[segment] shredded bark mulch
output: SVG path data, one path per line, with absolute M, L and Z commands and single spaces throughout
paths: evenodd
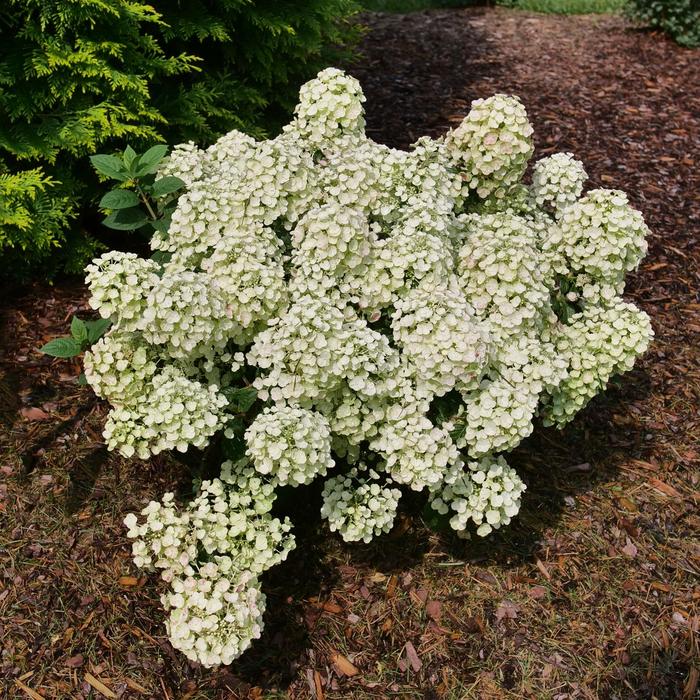
M 700 319 L 698 229 L 700 219 L 700 51 L 682 49 L 659 35 L 640 32 L 614 16 L 554 17 L 508 10 L 425 11 L 407 15 L 368 15 L 363 58 L 348 68 L 365 86 L 370 136 L 403 148 L 425 133 L 436 135 L 460 122 L 473 99 L 501 92 L 520 95 L 535 127 L 538 155 L 569 150 L 584 161 L 593 186 L 624 188 L 651 225 L 650 254 L 629 283 L 628 294 L 651 315 L 658 338 L 649 353 L 563 432 L 539 429 L 511 458 L 529 485 L 518 522 L 484 541 L 462 542 L 427 531 L 410 503 L 391 534 L 368 546 L 347 548 L 315 521 L 298 528 L 299 549 L 267 579 L 268 607 L 264 637 L 232 667 L 206 672 L 172 651 L 164 635 L 157 580 L 133 570 L 121 518 L 169 489 L 187 489 L 188 475 L 165 459 L 142 464 L 104 455 L 99 443 L 105 408 L 74 382 L 80 366 L 40 356 L 34 348 L 65 330 L 72 312 L 86 308 L 82 286 L 37 287 L 6 303 L 0 371 L 0 470 L 0 693 L 3 697 L 76 698 L 104 697 L 194 700 L 201 698 L 419 698 L 692 699 L 698 691 L 699 569 Z M 311 506 L 300 493 L 300 512 Z

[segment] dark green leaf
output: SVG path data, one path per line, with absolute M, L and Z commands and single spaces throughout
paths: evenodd
M 246 429 L 246 424 L 242 418 L 238 417 L 234 417 L 229 420 L 226 425 L 226 432 L 233 435 L 229 438 L 223 438 L 221 443 L 223 453 L 226 459 L 236 461 L 245 457 L 247 448 L 244 436 Z
M 162 265 L 170 261 L 172 257 L 172 253 L 170 252 L 157 250 L 151 255 L 151 259 L 157 263 Z
M 134 230 L 139 228 L 149 221 L 149 217 L 138 207 L 118 210 L 111 214 L 103 220 L 103 224 L 110 228 L 118 230 Z
M 157 231 L 162 234 L 164 238 L 167 238 L 167 234 L 171 223 L 171 215 L 166 215 L 157 220 L 152 222 L 153 228 Z
M 70 337 L 64 337 L 62 338 L 57 338 L 50 341 L 40 348 L 40 352 L 54 357 L 63 358 L 69 358 L 79 355 L 81 351 L 81 346 L 76 340 Z
M 127 145 L 125 149 L 122 157 L 127 170 L 131 173 L 134 162 L 138 157 L 138 155 L 131 146 Z
M 110 178 L 120 181 L 124 181 L 128 179 L 129 175 L 122 162 L 118 157 L 110 155 L 100 154 L 90 156 L 90 161 L 97 172 Z
M 252 406 L 257 398 L 257 390 L 253 387 L 246 387 L 242 388 L 228 388 L 223 391 L 224 395 L 229 401 L 229 410 L 238 413 L 246 413 Z
M 155 181 L 152 188 L 152 192 L 153 196 L 158 197 L 166 196 L 184 188 L 186 185 L 181 179 L 174 176 L 166 176 Z
M 110 209 L 115 210 L 128 208 L 136 206 L 140 203 L 137 194 L 129 190 L 121 189 L 116 189 L 105 194 L 102 198 L 99 204 L 100 208 L 105 209 Z
M 71 334 L 74 340 L 82 346 L 88 339 L 88 330 L 85 322 L 76 316 L 74 316 L 71 322 Z
M 88 384 L 85 373 L 81 372 L 78 377 L 77 380 L 77 384 L 81 386 L 85 386 Z
M 133 172 L 135 177 L 139 177 L 156 172 L 157 168 L 161 161 L 167 153 L 168 149 L 167 145 L 156 145 L 147 150 L 133 165 Z
M 87 339 L 90 344 L 95 343 L 106 331 L 111 325 L 111 320 L 109 319 L 100 318 L 100 319 L 85 322 L 87 330 Z

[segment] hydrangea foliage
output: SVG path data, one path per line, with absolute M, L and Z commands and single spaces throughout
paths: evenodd
M 584 194 L 585 169 L 568 153 L 535 162 L 530 182 L 523 179 L 533 150 L 532 127 L 518 98 L 502 95 L 477 101 L 460 126 L 439 139 L 421 139 L 407 152 L 373 143 L 364 133 L 363 95 L 357 80 L 330 68 L 302 88 L 295 118 L 277 138 L 260 142 L 234 131 L 203 151 L 191 144 L 176 148 L 164 170 L 188 183 L 168 232 L 154 237 L 152 260 L 110 252 L 88 269 L 93 307 L 112 322 L 110 333 L 85 356 L 87 381 L 113 406 L 104 432 L 110 449 L 145 458 L 163 450 L 210 446 L 228 457 L 218 479 L 204 482 L 191 504 L 177 508 L 171 495 L 127 520 L 137 566 L 161 569 L 171 588 L 162 600 L 169 612 L 168 630 L 175 647 L 207 666 L 231 661 L 259 635 L 264 601 L 258 577 L 294 547 L 289 524 L 270 515 L 277 490 L 323 480 L 321 516 L 347 541 L 367 541 L 391 528 L 403 489 L 426 490 L 432 507 L 460 533 L 486 535 L 516 516 L 525 486 L 504 456 L 531 432 L 538 415 L 546 424 L 565 425 L 616 374 L 629 370 L 653 337 L 648 316 L 621 298 L 625 276 L 644 256 L 646 225 L 622 192 L 598 189 Z

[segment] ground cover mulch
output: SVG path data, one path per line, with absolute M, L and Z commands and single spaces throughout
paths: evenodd
M 81 285 L 34 289 L 6 301 L 0 365 L 0 449 L 0 696 L 11 698 L 150 698 L 188 700 L 203 698 L 420 698 L 689 699 L 697 696 L 699 608 L 700 310 L 700 233 L 700 51 L 683 50 L 661 36 L 640 32 L 614 17 L 552 17 L 502 10 L 448 10 L 368 17 L 363 59 L 350 68 L 366 88 L 369 132 L 377 140 L 404 147 L 424 133 L 439 134 L 462 119 L 472 99 L 500 92 L 520 94 L 535 126 L 539 155 L 568 149 L 584 160 L 594 186 L 621 187 L 645 214 L 652 231 L 649 256 L 629 283 L 628 295 L 651 314 L 657 337 L 649 353 L 563 432 L 540 429 L 510 459 L 529 483 L 520 517 L 511 527 L 483 541 L 464 542 L 428 531 L 410 502 L 390 535 L 368 546 L 345 547 L 317 521 L 298 528 L 299 549 L 265 581 L 269 600 L 264 637 L 232 667 L 209 672 L 189 664 L 166 643 L 157 580 L 133 570 L 121 518 L 169 489 L 186 490 L 188 475 L 163 458 L 142 464 L 105 455 L 99 440 L 105 409 L 75 382 L 79 365 L 38 356 L 34 348 L 63 331 L 72 313 L 86 306 Z M 303 512 L 314 494 L 299 494 Z

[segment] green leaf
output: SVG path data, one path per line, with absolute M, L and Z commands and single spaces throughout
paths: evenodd
M 74 338 L 68 337 L 64 337 L 62 338 L 57 338 L 50 341 L 40 348 L 40 352 L 54 357 L 63 358 L 69 358 L 79 355 L 81 351 L 81 346 Z
M 155 172 L 161 161 L 167 153 L 168 147 L 162 144 L 151 147 L 143 154 L 133 166 L 133 173 L 135 177 L 140 177 Z
M 97 172 L 107 177 L 121 181 L 125 181 L 130 177 L 122 162 L 118 157 L 110 155 L 100 154 L 90 156 L 90 161 Z
M 162 197 L 182 189 L 187 185 L 179 178 L 174 176 L 167 176 L 156 180 L 151 190 L 154 197 Z
M 109 319 L 100 318 L 100 319 L 85 322 L 87 330 L 87 339 L 90 344 L 95 343 L 107 330 L 111 325 L 111 320 Z
M 121 189 L 116 189 L 105 194 L 102 198 L 99 204 L 100 208 L 105 209 L 118 210 L 133 207 L 138 205 L 140 201 L 136 193 L 129 190 Z
M 171 252 L 156 250 L 151 256 L 151 260 L 152 260 L 161 265 L 165 264 L 171 260 L 173 254 Z
M 245 413 L 250 409 L 257 399 L 257 390 L 253 387 L 246 387 L 242 388 L 228 388 L 223 391 L 224 396 L 228 399 L 229 403 L 228 408 L 232 411 L 238 413 Z
M 71 334 L 74 340 L 82 346 L 88 339 L 88 331 L 85 322 L 76 316 L 74 316 L 71 322 Z
M 169 230 L 171 223 L 172 216 L 169 214 L 164 216 L 157 220 L 152 222 L 153 228 L 160 233 L 161 233 L 164 238 L 167 238 L 167 234 Z
M 84 372 L 81 372 L 78 377 L 77 380 L 77 384 L 81 386 L 85 386 L 88 384 L 86 376 Z
M 147 214 L 138 207 L 130 207 L 132 208 L 118 210 L 108 216 L 103 220 L 103 224 L 108 227 L 117 230 L 134 230 L 139 228 L 149 221 Z
M 225 458 L 234 461 L 241 459 L 246 456 L 247 447 L 244 436 L 246 428 L 244 421 L 241 418 L 237 417 L 228 421 L 226 426 L 227 432 L 232 433 L 234 437 L 228 438 L 223 438 L 221 444 L 223 453 Z
M 127 170 L 131 173 L 133 169 L 132 167 L 134 163 L 137 159 L 138 155 L 131 146 L 127 145 L 123 153 L 122 158 Z

